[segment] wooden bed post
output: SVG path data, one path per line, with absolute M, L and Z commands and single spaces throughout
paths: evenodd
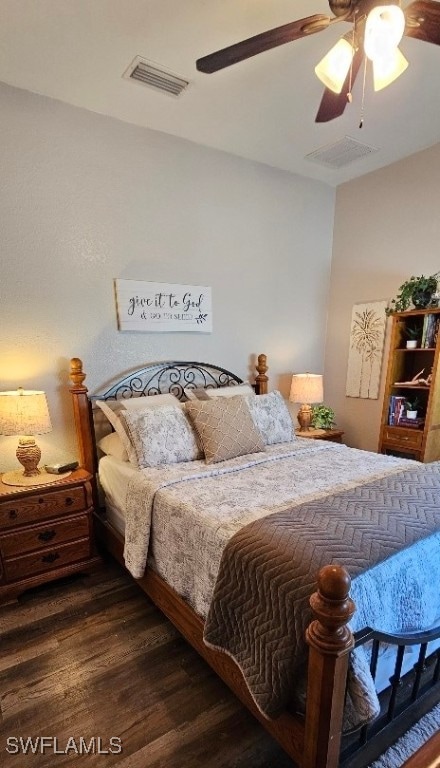
M 338 768 L 349 654 L 354 645 L 353 635 L 347 625 L 355 610 L 355 606 L 349 595 L 351 580 L 346 570 L 340 565 L 329 565 L 321 569 L 318 576 L 318 589 L 309 600 L 313 612 L 317 617 L 309 626 L 306 632 L 306 640 L 310 648 L 309 655 L 304 752 L 304 761 L 300 768 Z
M 83 384 L 86 375 L 83 371 L 82 362 L 79 358 L 72 358 L 70 364 L 70 378 L 74 384 L 69 388 L 72 395 L 74 418 L 80 458 L 80 465 L 94 476 L 95 472 L 95 461 L 93 445 L 91 437 L 92 432 L 90 408 L 87 389 Z
M 268 377 L 266 374 L 268 370 L 267 361 L 267 356 L 264 354 L 259 354 L 257 362 L 256 369 L 258 373 L 255 380 L 255 390 L 257 395 L 267 394 L 268 390 Z

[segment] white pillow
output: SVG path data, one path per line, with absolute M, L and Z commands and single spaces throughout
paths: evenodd
M 181 407 L 169 406 L 164 406 L 160 408 L 147 408 L 143 410 L 130 411 L 124 410 L 120 412 L 120 420 L 124 425 L 129 443 L 128 455 L 131 462 L 140 468 L 157 466 L 161 465 L 195 460 L 203 458 L 203 453 L 199 445 L 197 434 L 186 413 Z
M 295 427 L 291 415 L 283 398 L 279 391 L 274 391 L 268 394 L 250 397 L 247 400 L 250 411 L 255 424 L 261 433 L 264 441 L 266 445 L 293 441 L 296 437 L 295 432 Z
M 241 395 L 255 396 L 255 392 L 250 384 L 248 382 L 229 386 L 215 388 L 211 387 L 204 388 L 200 387 L 194 388 L 184 388 L 184 393 L 188 400 L 208 400 L 220 397 L 231 397 Z
M 123 462 L 128 462 L 129 460 L 128 454 L 120 437 L 116 432 L 112 432 L 105 436 L 98 442 L 98 446 L 103 453 L 114 457 Z

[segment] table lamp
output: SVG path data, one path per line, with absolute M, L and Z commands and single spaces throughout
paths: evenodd
M 24 471 L 18 470 L 6 473 L 1 477 L 4 484 L 11 485 L 30 486 L 46 483 L 51 481 L 45 472 L 41 473 L 38 466 L 41 456 L 41 451 L 35 440 L 34 435 L 49 433 L 52 429 L 45 392 L 25 390 L 20 388 L 15 391 L 0 392 L 0 434 L 7 436 L 16 435 L 21 435 L 16 452 L 17 460 L 24 466 Z
M 312 413 L 311 404 L 315 403 L 319 403 L 323 401 L 323 377 L 319 374 L 314 374 L 306 373 L 304 374 L 293 374 L 292 379 L 289 400 L 295 403 L 301 403 L 297 418 L 300 425 L 300 431 L 309 431 L 312 418 Z

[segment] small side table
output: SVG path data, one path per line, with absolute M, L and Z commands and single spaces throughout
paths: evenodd
M 94 540 L 92 517 L 93 508 L 91 475 L 83 469 L 78 469 L 65 478 L 46 485 L 21 487 L 4 485 L 0 479 L 0 604 L 18 596 L 27 589 L 77 572 L 93 570 L 102 561 L 97 553 Z
M 298 437 L 305 438 L 321 440 L 325 440 L 338 443 L 342 443 L 343 430 L 337 429 L 336 428 L 327 430 L 321 429 L 314 429 L 312 428 L 308 431 L 301 431 L 298 429 L 295 430 L 295 433 Z

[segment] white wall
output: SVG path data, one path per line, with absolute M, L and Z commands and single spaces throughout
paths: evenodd
M 117 374 L 156 359 L 193 359 L 216 363 L 247 377 L 251 371 L 252 357 L 263 351 L 268 354 L 272 387 L 281 386 L 286 394 L 292 371 L 322 372 L 334 209 L 334 190 L 322 184 L 79 109 L 49 99 L 2 85 L 0 89 L 1 281 L 0 390 L 22 387 L 46 390 L 55 431 L 38 439 L 43 451 L 42 461 L 62 460 L 76 456 L 69 396 L 66 391 L 69 358 L 75 356 L 83 358 L 90 392 Z M 125 333 L 117 332 L 112 282 L 114 277 L 212 286 L 214 329 L 212 335 Z M 0 437 L 0 470 L 14 468 L 16 437 Z
M 385 350 L 379 399 L 371 400 L 347 398 L 345 392 L 352 304 L 373 300 L 390 299 L 396 296 L 399 286 L 413 275 L 431 275 L 440 269 L 440 215 L 440 144 L 373 173 L 342 185 L 337 189 L 328 331 L 325 366 L 326 400 L 336 411 L 339 425 L 345 429 L 346 443 L 367 450 L 377 451 L 389 339 Z

